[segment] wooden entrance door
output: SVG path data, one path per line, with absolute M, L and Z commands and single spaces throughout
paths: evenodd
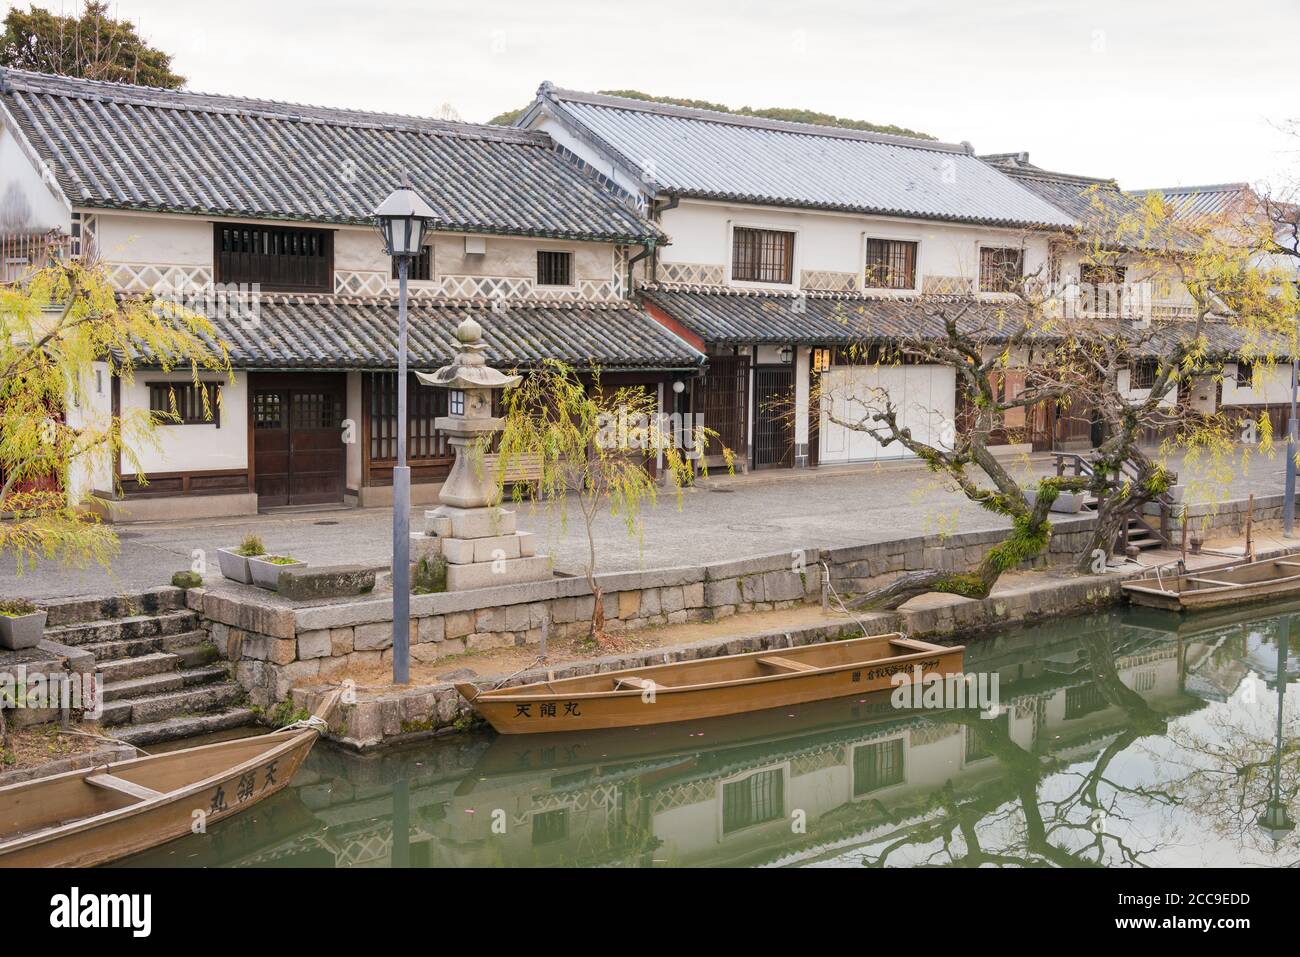
M 290 374 L 281 376 L 259 375 L 252 376 L 250 410 L 256 490 L 261 507 L 336 503 L 343 501 L 346 479 L 346 447 L 341 439 L 346 395 L 346 380 L 342 374 Z
M 754 399 L 753 468 L 791 468 L 794 463 L 794 370 L 792 365 L 755 365 L 754 370 Z

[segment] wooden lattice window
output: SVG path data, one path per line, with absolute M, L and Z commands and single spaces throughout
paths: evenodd
M 1135 361 L 1130 365 L 1129 388 L 1133 390 L 1145 390 L 1153 388 L 1157 370 L 1157 360 L 1153 358 L 1145 358 Z
M 729 833 L 784 816 L 784 771 L 778 768 L 755 773 L 739 781 L 723 784 L 723 832 Z
M 867 288 L 912 289 L 916 288 L 916 266 L 918 243 L 907 241 L 872 239 L 867 240 L 865 284 Z
M 1255 383 L 1255 365 L 1252 361 L 1238 360 L 1236 364 L 1235 382 L 1238 388 L 1253 388 Z
M 536 813 L 532 819 L 532 845 L 537 846 L 555 842 L 567 838 L 569 831 L 569 808 L 560 808 L 554 810 Z
M 206 424 L 220 427 L 220 414 L 218 400 L 220 384 L 213 382 L 196 384 L 179 382 L 175 383 L 148 383 L 150 408 L 157 423 L 163 425 L 177 425 Z
M 431 245 L 423 246 L 419 255 L 411 258 L 408 270 L 408 279 L 416 281 L 428 281 L 433 279 L 433 250 Z M 396 281 L 399 277 L 398 270 L 398 260 L 395 256 L 391 262 L 391 278 Z
M 740 281 L 788 284 L 792 283 L 795 233 L 791 232 L 743 227 L 737 227 L 733 229 L 732 279 Z
M 537 254 L 537 284 L 541 286 L 569 286 L 573 285 L 572 253 L 560 251 L 540 250 Z
M 217 281 L 223 283 L 257 283 L 266 291 L 304 292 L 332 292 L 333 234 L 327 230 L 230 224 L 216 224 L 214 228 Z
M 408 380 L 408 423 L 407 454 L 410 461 L 450 460 L 452 453 L 443 434 L 434 427 L 436 417 L 448 414 L 448 390 L 423 386 L 411 374 Z M 370 404 L 370 458 L 372 462 L 391 462 L 396 460 L 397 398 L 397 373 L 372 373 L 369 392 Z
M 904 764 L 903 741 L 900 737 L 889 740 L 863 745 L 855 749 L 853 755 L 853 792 L 856 797 L 882 788 L 901 783 L 904 779 Z
M 1017 289 L 1023 276 L 1023 249 L 1008 247 L 982 247 L 980 251 L 980 290 L 984 292 L 1011 292 Z

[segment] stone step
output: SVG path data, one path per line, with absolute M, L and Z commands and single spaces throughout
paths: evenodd
M 206 714 L 175 717 L 125 727 L 117 731 L 113 736 L 129 743 L 145 746 L 253 724 L 255 720 L 255 714 L 250 708 L 232 707 Z
M 93 655 L 98 663 L 161 652 L 169 652 L 180 654 L 199 648 L 205 649 L 206 658 L 202 663 L 208 663 L 217 653 L 215 647 L 210 644 L 207 633 L 201 630 L 192 630 L 166 635 L 158 635 L 150 637 L 93 642 L 78 647 Z
M 194 630 L 201 620 L 196 612 L 185 610 L 175 610 L 153 615 L 139 615 L 113 619 L 106 619 L 46 628 L 44 635 L 46 639 L 67 645 L 78 646 L 114 641 L 148 638 Z
M 180 690 L 187 685 L 179 670 L 172 670 L 165 673 L 150 674 L 105 683 L 102 691 L 105 708 L 110 704 L 119 701 L 144 697 Z
M 61 599 L 39 603 L 47 612 L 47 628 L 54 628 L 75 624 L 130 616 L 147 615 L 185 608 L 185 591 L 170 585 L 140 593 L 120 596 Z
M 178 670 L 181 660 L 178 655 L 165 652 L 155 652 L 136 656 L 104 661 L 97 660 L 95 671 L 101 675 L 106 687 L 110 684 Z
M 184 690 L 135 698 L 106 701 L 99 722 L 104 728 L 126 724 L 143 725 L 183 716 L 193 716 L 228 708 L 243 700 L 244 690 L 232 681 L 206 684 Z
M 179 672 L 186 687 L 193 687 L 224 680 L 230 677 L 229 669 L 223 664 L 184 668 Z

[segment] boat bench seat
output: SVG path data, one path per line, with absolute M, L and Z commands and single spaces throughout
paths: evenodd
M 819 670 L 816 666 L 780 656 L 765 656 L 757 659 L 760 664 L 785 671 L 800 672 Z
M 615 690 L 624 690 L 627 688 L 635 688 L 639 690 L 653 690 L 658 686 L 651 680 L 645 679 L 633 676 L 634 677 L 623 677 L 616 680 L 615 685 Z
M 107 773 L 88 775 L 83 780 L 87 783 L 99 788 L 116 791 L 139 800 L 149 800 L 161 796 L 162 792 L 134 783 Z

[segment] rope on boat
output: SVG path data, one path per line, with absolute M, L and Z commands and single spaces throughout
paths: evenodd
M 322 718 L 316 715 L 312 715 L 307 718 L 295 721 L 280 728 L 275 729 L 271 734 L 278 734 L 286 732 L 309 729 L 313 729 L 322 735 L 326 733 L 328 729 L 328 723 Z
M 863 637 L 867 637 L 867 628 L 862 619 L 857 617 L 845 604 L 831 582 L 831 577 L 828 565 L 825 561 L 819 563 L 823 569 L 824 577 L 824 581 L 829 591 L 846 615 L 854 619 L 861 629 Z
M 496 690 L 501 687 L 508 681 L 537 665 L 544 663 L 547 657 L 540 655 L 532 661 L 515 672 L 504 677 L 494 684 L 490 690 Z

